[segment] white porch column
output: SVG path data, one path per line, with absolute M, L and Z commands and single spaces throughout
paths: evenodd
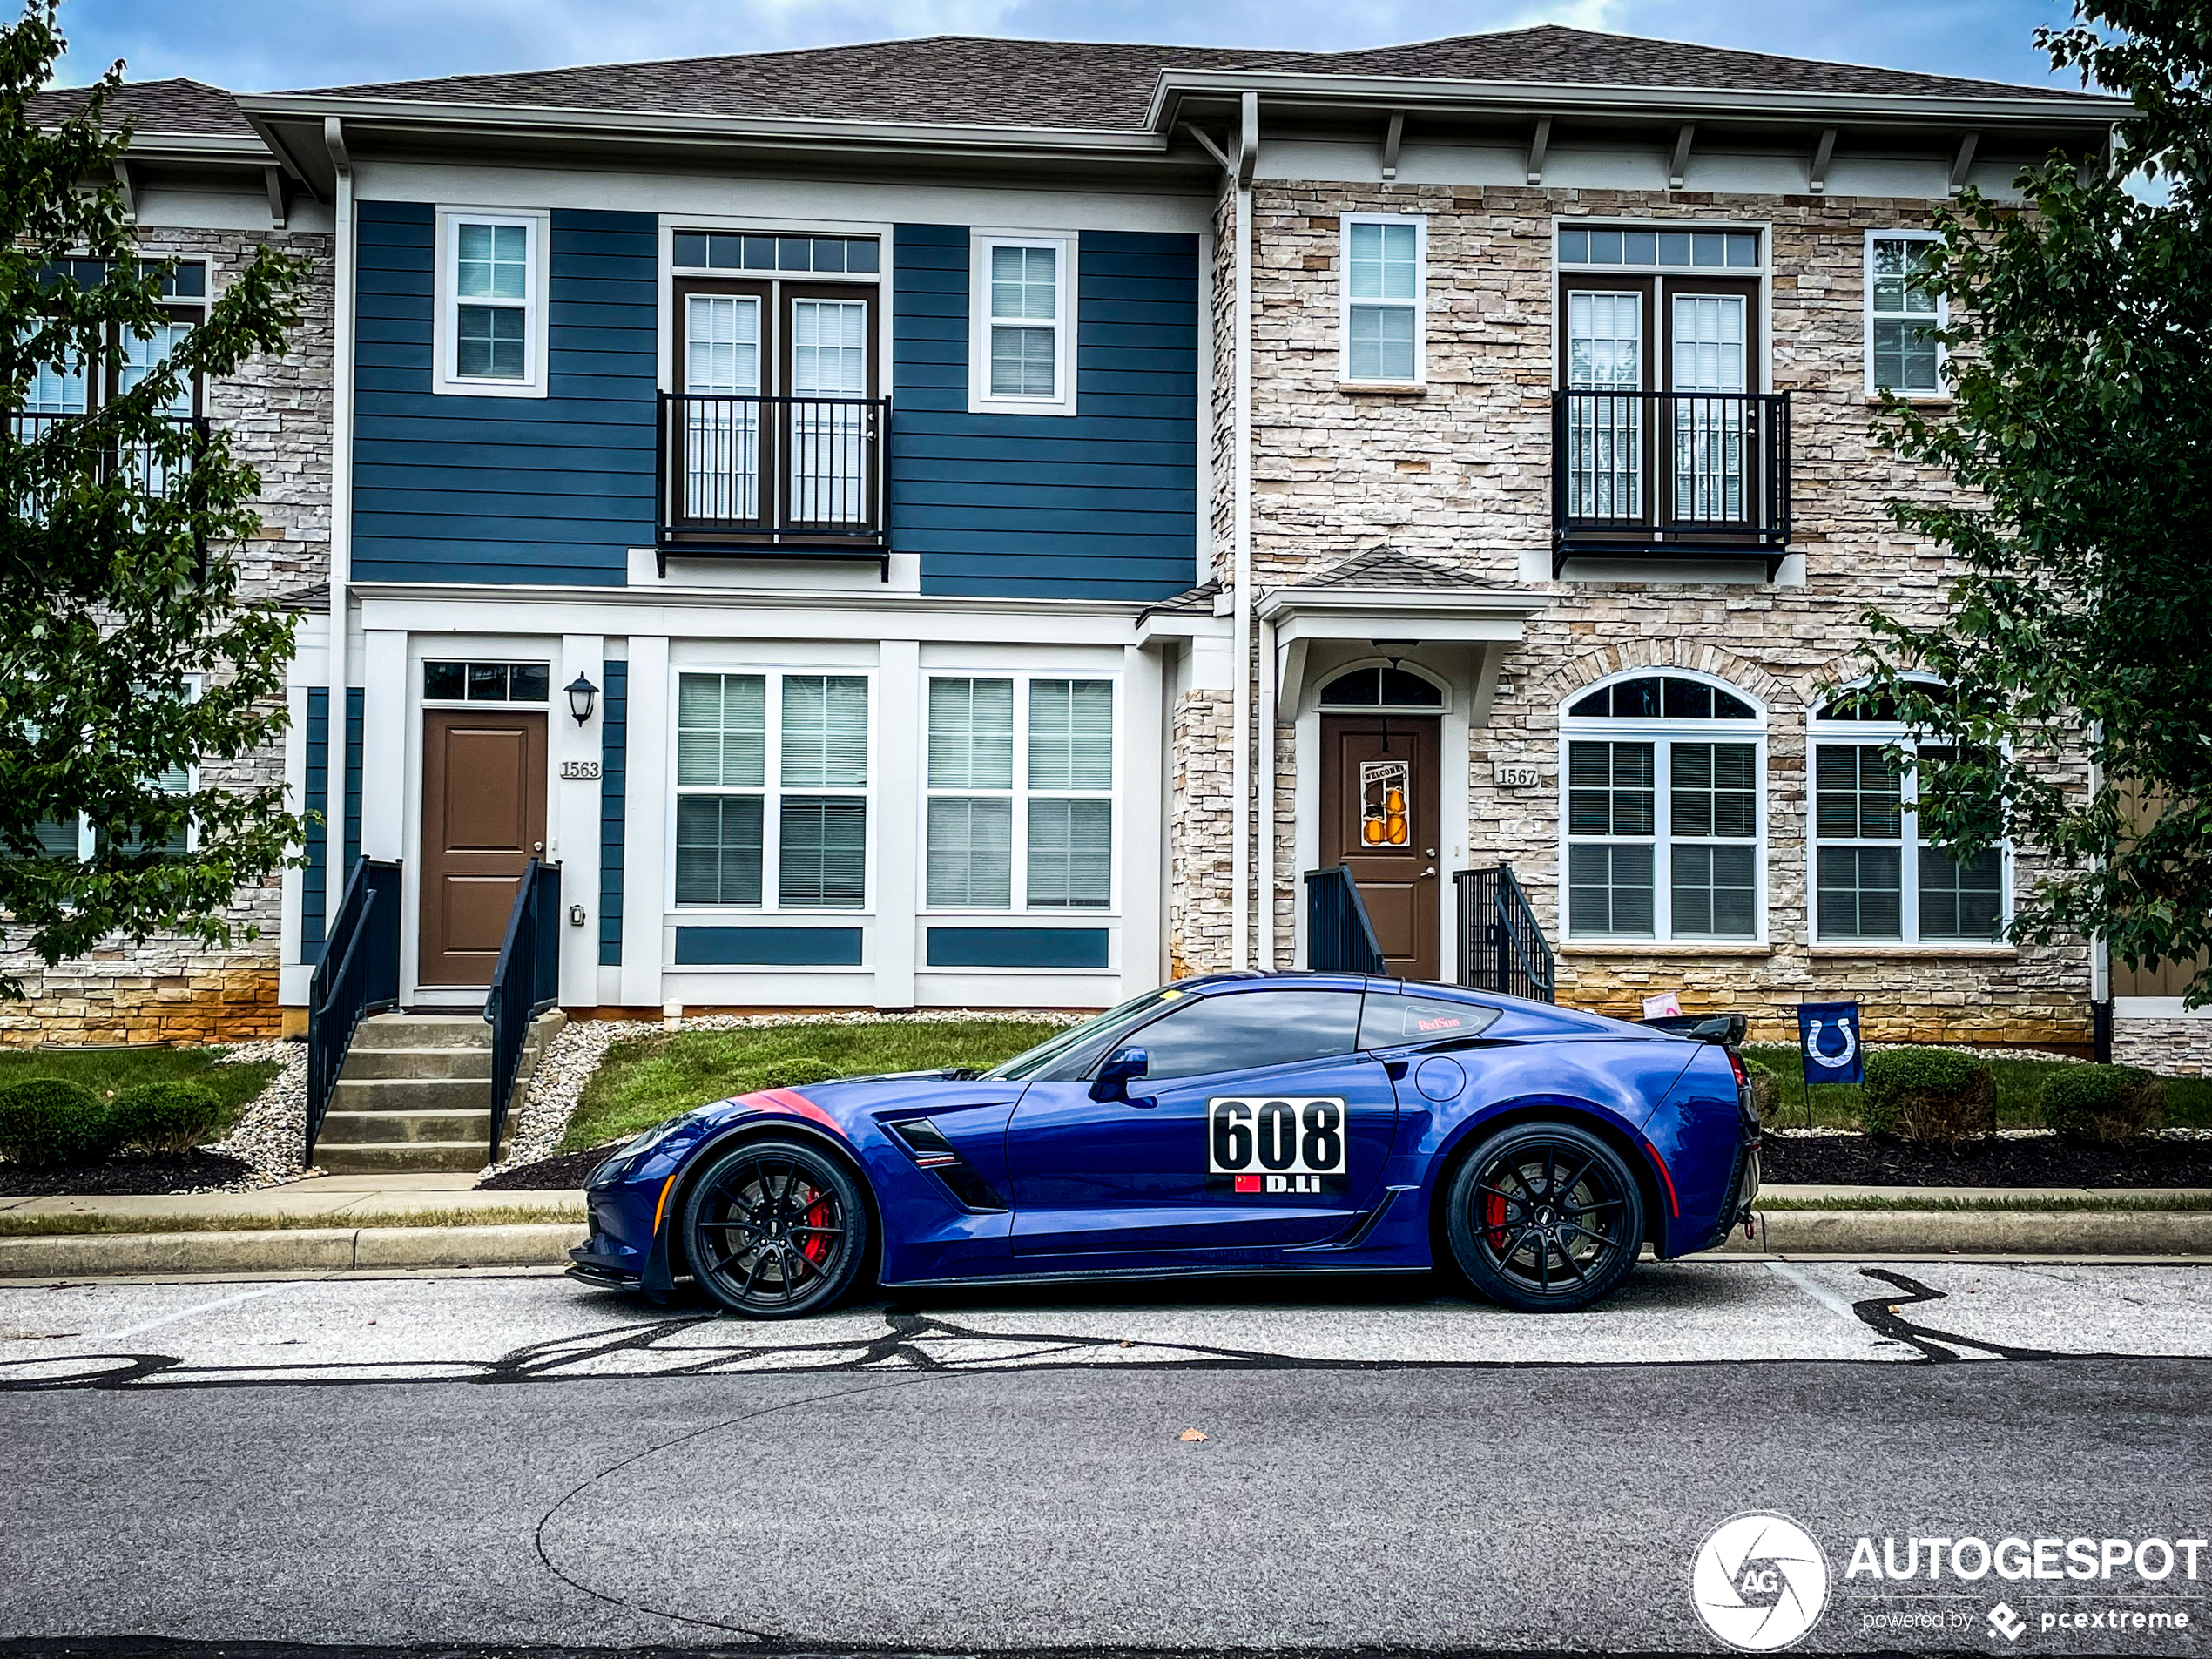
M 549 763 L 553 809 L 549 814 L 552 855 L 561 861 L 563 874 L 560 914 L 560 1001 L 566 1006 L 597 1004 L 597 918 L 600 852 L 600 786 L 597 780 L 564 778 L 564 771 L 595 769 L 600 759 L 603 702 L 595 704 L 591 718 L 581 725 L 574 718 L 563 688 L 580 673 L 604 691 L 604 639 L 598 634 L 564 635 L 549 697 Z M 570 911 L 581 905 L 585 922 L 580 927 L 570 924 Z
M 622 1005 L 635 1009 L 658 1009 L 663 1002 L 662 985 L 666 953 L 664 900 L 670 782 L 668 776 L 669 645 L 668 637 L 635 635 L 630 639 L 628 681 L 629 708 L 625 856 L 623 894 L 624 944 L 620 980 Z
M 912 640 L 887 640 L 880 642 L 876 725 L 879 746 L 877 801 L 873 1000 L 877 1008 L 904 1009 L 914 1007 L 922 755 L 927 747 L 925 698 L 921 684 L 919 642 Z

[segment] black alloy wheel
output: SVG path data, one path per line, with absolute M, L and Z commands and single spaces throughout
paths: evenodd
M 1615 1290 L 1635 1267 L 1643 1240 L 1642 1198 L 1637 1183 L 1621 1155 L 1600 1137 L 1571 1124 L 1534 1121 L 1511 1126 L 1485 1141 L 1460 1165 L 1447 1200 L 1446 1231 L 1456 1264 L 1480 1294 L 1503 1305 L 1522 1311 L 1572 1311 L 1590 1306 Z
M 778 1138 L 747 1142 L 717 1157 L 691 1188 L 683 1212 L 684 1238 L 690 1269 L 706 1292 L 732 1313 L 760 1319 L 795 1318 L 826 1309 L 852 1286 L 866 1256 L 868 1217 L 856 1178 L 841 1160 L 799 1139 Z

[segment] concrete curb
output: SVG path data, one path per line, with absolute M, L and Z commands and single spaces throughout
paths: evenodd
M 1723 1249 L 1731 1253 L 1786 1254 L 1796 1253 L 1876 1257 L 1958 1253 L 1981 1255 L 2193 1257 L 2212 1256 L 2212 1212 L 2141 1211 L 1910 1210 L 1805 1210 L 1758 1213 L 1757 1238 L 1747 1240 L 1739 1229 Z
M 581 1224 L 550 1223 L 479 1226 L 302 1229 L 177 1233 L 37 1235 L 0 1238 L 0 1279 L 126 1277 L 237 1272 L 324 1272 L 372 1269 L 565 1265 L 567 1250 L 583 1242 L 589 1230 Z

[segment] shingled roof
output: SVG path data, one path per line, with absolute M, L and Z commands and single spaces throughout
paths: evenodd
M 725 116 L 757 116 L 1101 130 L 1141 128 L 1159 72 L 1175 68 L 1658 88 L 1969 98 L 2066 98 L 2064 91 L 1775 56 L 1548 25 L 1333 54 L 944 36 L 828 48 L 323 88 L 307 95 L 349 98 Z
M 253 138 L 255 133 L 228 91 L 191 79 L 176 78 L 126 84 L 110 91 L 104 104 L 104 125 L 112 129 L 130 122 L 136 133 Z M 50 89 L 35 95 L 30 104 L 34 118 L 44 124 L 57 124 L 83 109 L 89 88 Z

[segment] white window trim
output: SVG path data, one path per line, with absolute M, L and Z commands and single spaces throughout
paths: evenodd
M 972 414 L 1015 414 L 1070 416 L 1077 414 L 1075 334 L 1080 239 L 1073 233 L 980 229 L 970 232 L 968 411 Z M 992 250 L 1007 246 L 1053 248 L 1056 256 L 1055 335 L 1055 396 L 1049 398 L 994 395 L 989 389 L 991 328 L 989 278 Z
M 1339 381 L 1345 386 L 1418 387 L 1426 386 L 1427 226 L 1426 215 L 1353 213 L 1341 216 L 1338 268 L 1339 356 Z M 1351 292 L 1351 237 L 1352 226 L 1362 224 L 1391 225 L 1412 224 L 1415 233 L 1415 290 L 1411 300 L 1362 300 L 1358 303 L 1411 309 L 1414 319 L 1413 374 L 1410 379 L 1359 378 L 1352 374 L 1351 362 L 1351 318 L 1354 303 Z
M 1581 685 L 1560 702 L 1557 751 L 1557 914 L 1561 943 L 1705 946 L 1720 952 L 1764 947 L 1769 942 L 1770 857 L 1773 813 L 1769 779 L 1766 710 L 1762 701 L 1742 686 L 1708 673 L 1652 665 L 1624 671 Z M 1748 843 L 1753 847 L 1755 931 L 1751 935 L 1675 935 L 1671 911 L 1671 768 L 1662 752 L 1675 739 L 1752 743 L 1758 832 Z M 1576 738 L 1654 743 L 1654 833 L 1650 838 L 1570 836 L 1568 742 Z M 1653 849 L 1653 932 L 1649 934 L 1576 933 L 1570 928 L 1570 845 L 1602 843 L 1651 846 Z M 1619 682 L 1656 677 L 1693 680 L 1727 691 L 1755 710 L 1753 720 L 1638 718 L 1571 716 L 1568 708 L 1593 692 Z M 1686 844 L 1707 845 L 1724 838 L 1685 838 Z
M 915 825 L 917 914 L 934 921 L 949 918 L 1002 919 L 1009 916 L 1062 921 L 1072 926 L 1118 919 L 1123 892 L 1122 865 L 1126 848 L 1122 805 L 1124 704 L 1123 678 L 1118 673 L 1069 669 L 957 668 L 929 666 L 922 672 L 919 719 L 921 734 L 920 792 Z M 938 679 L 971 680 L 1007 679 L 1014 682 L 1014 785 L 1007 789 L 934 785 L 929 780 L 927 748 L 929 682 Z M 1111 685 L 1112 724 L 1109 788 L 1097 791 L 1033 789 L 1029 785 L 1030 685 L 1035 680 L 1103 680 Z M 930 800 L 936 799 L 1005 799 L 1010 800 L 1012 855 L 1008 906 L 1000 907 L 930 905 L 928 899 L 928 815 Z M 1103 906 L 1032 905 L 1027 884 L 1028 804 L 1034 799 L 1109 799 L 1110 845 L 1109 901 Z M 1068 969 L 991 971 L 1059 973 Z
M 82 861 L 90 861 L 97 853 L 98 833 L 88 814 L 80 813 L 78 817 L 78 858 Z M 188 700 L 197 700 L 206 687 L 206 676 L 198 672 L 187 672 L 182 678 Z M 185 794 L 196 793 L 201 786 L 201 768 L 196 761 L 187 765 Z M 191 853 L 199 851 L 197 819 L 187 819 L 185 852 Z
M 877 671 L 850 664 L 685 664 L 671 666 L 667 684 L 666 787 L 668 802 L 663 840 L 663 897 L 666 916 L 682 925 L 753 917 L 818 920 L 825 925 L 873 917 L 878 901 L 878 884 L 880 686 Z M 761 902 L 757 906 L 678 904 L 676 898 L 678 815 L 674 802 L 685 795 L 759 795 L 763 799 Z M 759 786 L 685 786 L 678 785 L 680 679 L 685 674 L 759 677 L 765 679 L 763 783 Z M 867 784 L 863 786 L 786 786 L 781 779 L 783 681 L 789 677 L 809 677 L 862 678 L 867 685 Z M 863 855 L 863 902 L 860 907 L 783 906 L 780 900 L 780 804 L 785 794 L 861 799 L 867 807 Z
M 1872 401 L 1881 395 L 1875 378 L 1873 329 L 1875 322 L 1873 251 L 1876 241 L 1894 240 L 1930 243 L 1941 241 L 1939 233 L 1918 229 L 1869 229 L 1865 233 L 1862 262 L 1862 336 L 1865 397 Z M 1942 375 L 1947 359 L 1947 350 L 1939 337 L 1937 342 L 1937 386 L 1926 391 L 1898 390 L 1897 395 L 1909 402 L 1948 403 L 1951 396 Z M 1948 326 L 1947 300 L 1939 294 L 1932 322 L 1939 332 Z
M 542 398 L 548 395 L 548 325 L 550 277 L 550 213 L 544 211 L 441 206 L 436 209 L 435 243 L 435 293 L 432 388 L 434 395 Z M 527 232 L 526 293 L 521 308 L 525 315 L 525 374 L 520 381 L 463 378 L 457 374 L 457 226 L 461 223 L 523 226 Z
M 1820 745 L 1877 746 L 1902 742 L 1909 752 L 1916 748 L 1901 722 L 1822 719 L 1817 708 L 1844 692 L 1838 691 L 1822 698 L 1808 713 L 1805 762 L 1806 903 L 1806 944 L 1827 951 L 1912 949 L 1919 953 L 1979 955 L 2010 944 L 2005 932 L 2013 916 L 2014 892 L 2014 850 L 2010 841 L 2000 843 L 2000 932 L 1994 940 L 1946 939 L 1922 941 L 1919 935 L 1918 854 L 1923 845 L 1917 821 L 1918 769 L 1907 766 L 1900 778 L 1899 896 L 1900 921 L 1898 937 L 1888 939 L 1860 935 L 1823 937 L 1819 913 L 1818 853 L 1824 846 L 1859 846 L 1892 845 L 1856 839 L 1823 840 L 1818 830 L 1817 748 Z

